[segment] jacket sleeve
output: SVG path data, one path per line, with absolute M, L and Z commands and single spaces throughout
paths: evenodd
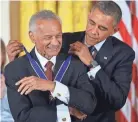
M 113 71 L 113 73 L 110 78 L 106 71 L 103 71 L 105 70 L 101 68 L 97 73 L 95 79 L 96 80 L 92 80 L 93 84 L 95 84 L 95 88 L 97 89 L 97 93 L 100 93 L 98 94 L 100 98 L 100 99 L 97 98 L 98 103 L 97 104 L 96 111 L 99 112 L 97 111 L 101 112 L 111 110 L 115 110 L 115 111 L 120 109 L 121 108 L 122 108 L 126 101 L 130 87 L 130 85 L 132 78 L 132 67 L 133 61 L 135 57 L 135 53 L 131 51 L 133 53 L 130 53 L 124 56 L 121 61 L 117 64 Z M 100 101 L 102 98 L 102 102 Z M 100 105 L 100 109 L 99 107 Z
M 93 111 L 96 105 L 96 100 L 95 96 L 94 89 L 92 86 L 92 85 L 89 80 L 85 70 L 83 69 L 81 69 L 82 67 L 80 69 L 80 73 L 78 77 L 77 73 L 74 77 L 78 78 L 77 79 L 73 78 L 74 79 L 70 79 L 69 83 L 71 82 L 75 84 L 73 85 L 74 84 L 67 86 L 62 83 L 58 82 L 56 82 L 56 86 L 53 93 L 52 92 L 53 97 L 56 97 L 58 101 L 59 100 L 63 102 L 69 106 L 76 108 L 84 113 L 89 114 L 91 114 Z M 77 69 L 76 71 L 78 71 Z M 59 102 L 58 103 L 59 105 Z
M 7 89 L 8 98 L 9 104 L 13 118 L 14 118 L 15 122 L 46 122 L 44 121 L 49 120 L 49 122 L 56 122 L 57 119 L 56 106 L 49 106 L 51 105 L 43 106 L 33 106 L 28 96 L 24 95 L 19 95 L 21 94 L 17 92 L 17 87 L 16 89 L 15 83 L 20 79 L 19 76 L 17 78 L 17 74 L 18 74 L 15 69 L 16 68 L 10 67 L 12 66 L 7 66 L 5 69 L 5 74 Z M 13 71 L 14 68 L 14 73 Z
M 77 80 L 77 84 L 76 87 L 68 87 L 69 89 L 70 94 L 69 105 L 74 107 L 83 112 L 87 114 L 91 114 L 94 110 L 96 106 L 97 101 L 95 96 L 95 92 L 93 87 L 89 80 L 88 76 L 87 75 L 87 68 L 86 71 L 84 67 L 83 66 L 85 65 L 81 65 L 81 68 L 79 68 L 80 74 L 79 72 L 79 76 Z

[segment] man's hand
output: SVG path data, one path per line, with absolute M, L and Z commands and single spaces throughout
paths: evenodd
M 87 115 L 81 112 L 75 108 L 69 107 L 69 111 L 71 115 L 76 117 L 77 118 L 81 120 L 85 119 L 87 116 Z
M 55 87 L 55 82 L 47 80 L 42 79 L 35 76 L 29 76 L 31 77 L 26 77 L 17 82 L 15 85 L 19 85 L 18 92 L 20 92 L 21 95 L 25 94 L 26 95 L 33 91 L 33 90 L 48 91 L 46 90 L 53 92 L 53 91 Z
M 76 42 L 72 44 L 70 44 L 69 54 L 70 53 L 77 55 L 84 64 L 88 66 L 89 64 L 90 66 L 90 64 L 93 59 L 89 51 L 88 47 L 84 44 L 81 44 L 83 43 L 76 41 L 78 42 Z
M 7 46 L 6 50 L 7 50 L 8 57 L 10 62 L 14 60 L 19 54 L 20 53 L 23 51 L 22 47 L 22 43 L 18 41 L 14 40 L 15 41 L 10 41 Z

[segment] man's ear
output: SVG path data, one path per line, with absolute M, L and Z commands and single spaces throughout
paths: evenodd
M 32 42 L 35 43 L 35 39 L 33 34 L 30 30 L 29 32 L 29 36 Z
M 117 26 L 115 27 L 114 28 L 114 29 L 111 35 L 112 35 L 119 31 L 119 27 Z
M 119 27 L 118 26 L 114 28 L 114 33 L 115 33 L 119 31 Z

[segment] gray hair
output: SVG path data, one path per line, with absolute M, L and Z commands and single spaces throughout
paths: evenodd
M 121 9 L 115 2 L 111 1 L 98 1 L 100 2 L 96 2 L 91 11 L 93 11 L 97 8 L 106 15 L 111 16 L 114 18 L 114 25 L 117 25 L 120 21 L 122 17 L 122 13 Z
M 32 16 L 29 22 L 29 31 L 33 31 L 31 32 L 35 31 L 36 27 L 36 22 L 39 18 L 40 19 L 44 20 L 42 19 L 46 20 L 50 19 L 54 19 L 60 22 L 61 25 L 62 23 L 62 22 L 60 18 L 54 13 L 50 10 L 44 10 L 40 11 L 36 13 L 33 15 Z

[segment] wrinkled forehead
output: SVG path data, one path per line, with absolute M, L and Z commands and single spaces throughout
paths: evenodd
M 47 20 L 37 20 L 36 23 L 36 30 L 40 32 L 41 33 L 52 33 L 50 34 L 54 33 L 52 34 L 61 33 L 62 32 L 62 28 L 60 22 L 54 19 L 49 19 Z

